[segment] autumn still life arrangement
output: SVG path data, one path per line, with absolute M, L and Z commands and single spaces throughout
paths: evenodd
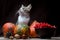
M 44 38 L 42 39 L 47 38 L 51 38 L 54 34 L 55 29 L 56 31 L 56 27 L 44 22 L 39 22 L 35 21 L 29 26 L 25 24 L 17 25 L 16 25 L 10 22 L 4 24 L 3 27 L 3 34 L 5 38 L 15 38 L 19 39 L 30 38 Z

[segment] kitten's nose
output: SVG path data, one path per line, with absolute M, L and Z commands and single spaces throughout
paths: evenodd
M 24 10 L 25 12 L 29 12 L 29 10 Z

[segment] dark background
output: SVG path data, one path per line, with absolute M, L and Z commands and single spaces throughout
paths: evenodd
M 49 24 L 51 24 L 51 25 L 56 25 L 57 29 L 56 29 L 56 36 L 60 36 L 60 32 L 59 32 L 60 27 L 59 27 L 59 22 L 60 20 L 59 19 L 60 17 L 58 13 L 56 13 L 56 16 L 55 13 L 56 11 L 54 11 L 52 12 L 52 10 L 54 10 L 53 7 L 54 4 L 52 3 L 52 1 L 50 0 L 50 1 L 47 1 L 47 0 L 0 0 L 0 29 L 2 28 L 2 26 L 5 22 L 13 22 L 13 23 L 16 23 L 16 20 L 17 20 L 17 14 L 16 13 L 17 11 L 23 3 L 26 6 L 31 3 L 32 4 L 32 8 L 30 12 L 30 17 L 31 17 L 30 22 L 29 24 L 31 24 L 32 23 L 32 21 L 36 20 L 40 22 L 48 22 Z M 1 35 L 1 32 L 0 32 Z M 53 5 L 52 5 L 53 4 Z M 0 30 L 1 31 L 1 30 Z

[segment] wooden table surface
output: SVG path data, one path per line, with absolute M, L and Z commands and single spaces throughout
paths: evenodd
M 17 39 L 13 38 L 15 39 L 10 39 L 2 37 L 0 37 L 0 40 L 60 40 L 60 37 L 53 37 L 50 39 L 40 39 L 36 38 L 26 39 Z

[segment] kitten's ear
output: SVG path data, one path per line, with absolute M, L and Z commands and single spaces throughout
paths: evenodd
M 31 10 L 32 7 L 30 3 L 27 7 L 28 8 L 30 8 Z
M 21 7 L 24 7 L 23 3 Z

